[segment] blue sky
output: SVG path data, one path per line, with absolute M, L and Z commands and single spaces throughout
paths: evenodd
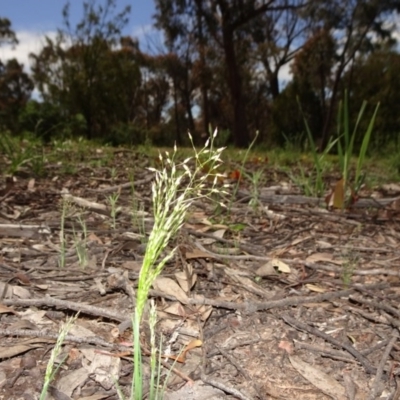
M 54 30 L 62 24 L 62 9 L 66 2 L 61 0 L 9 0 L 11 1 L 2 1 L 0 15 L 10 19 L 15 30 L 30 30 L 41 31 Z M 137 0 L 135 1 L 117 0 L 117 6 L 120 11 L 127 5 L 131 5 L 132 11 L 130 17 L 130 23 L 127 29 L 127 33 L 132 33 L 136 30 L 142 27 L 146 27 L 152 24 L 152 15 L 154 12 L 154 2 L 150 0 Z M 82 14 L 82 0 L 71 0 L 71 14 L 72 20 L 78 20 Z
M 15 57 L 27 67 L 29 68 L 29 53 L 39 51 L 43 42 L 44 35 L 54 36 L 57 28 L 62 26 L 62 9 L 66 2 L 62 0 L 8 0 L 1 2 L 0 17 L 5 17 L 9 19 L 20 43 L 13 49 L 9 46 L 3 45 L 0 49 L 0 59 L 4 60 Z M 141 42 L 141 47 L 145 48 L 152 31 L 154 36 L 152 16 L 154 12 L 154 2 L 151 0 L 116 0 L 118 11 L 122 10 L 126 5 L 131 5 L 130 21 L 123 34 L 138 37 Z M 73 23 L 79 21 L 82 15 L 82 9 L 83 0 L 70 0 L 71 19 Z M 102 4 L 101 0 L 97 3 Z

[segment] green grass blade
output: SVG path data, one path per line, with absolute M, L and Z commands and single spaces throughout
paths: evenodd
M 373 115 L 371 119 L 366 132 L 363 139 L 357 163 L 356 170 L 355 182 L 357 186 L 359 186 L 361 173 L 361 169 L 363 165 L 368 147 L 375 122 L 376 118 L 380 106 L 379 102 L 376 107 Z M 359 187 L 356 188 L 359 189 Z

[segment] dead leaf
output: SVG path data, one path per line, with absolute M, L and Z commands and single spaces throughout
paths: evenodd
M 186 359 L 186 356 L 187 352 L 195 348 L 203 346 L 202 345 L 202 341 L 198 339 L 195 339 L 188 343 L 178 356 L 170 356 L 172 355 L 166 356 L 170 359 L 176 360 L 177 362 L 184 363 Z
M 180 302 L 184 304 L 188 304 L 189 300 L 187 295 L 186 294 L 178 284 L 173 280 L 169 278 L 161 277 L 159 277 L 154 281 L 153 286 L 155 290 L 158 290 L 162 292 L 162 293 L 176 297 Z
M 35 183 L 35 179 L 33 178 L 31 179 L 30 179 L 28 183 L 27 188 L 29 192 L 33 192 L 34 191 Z
M 214 258 L 209 253 L 196 249 L 195 249 L 191 252 L 187 252 L 185 257 L 188 261 L 190 259 L 205 258 Z
M 55 341 L 42 338 L 32 338 L 19 343 L 14 346 L 0 347 L 0 359 L 11 358 L 15 356 L 37 348 L 45 347 L 43 343 L 50 343 Z
M 186 272 L 182 271 L 178 271 L 180 272 L 175 273 L 175 277 L 181 288 L 182 288 L 187 294 L 190 290 L 195 284 L 197 280 L 197 274 L 196 274 L 191 271 Z
M 306 284 L 305 286 L 311 291 L 321 293 L 327 292 L 325 291 L 327 290 L 319 286 L 311 284 Z
M 142 265 L 142 264 L 137 261 L 133 260 L 130 260 L 123 262 L 121 265 L 122 268 L 127 269 L 134 272 L 140 272 Z
M 315 263 L 319 261 L 327 262 L 331 262 L 333 258 L 333 254 L 329 253 L 314 253 L 306 258 L 306 262 Z
M 340 400 L 347 398 L 345 389 L 341 384 L 329 375 L 325 373 L 319 369 L 308 364 L 303 361 L 298 357 L 294 355 L 289 354 L 289 358 L 292 365 L 303 377 L 320 390 L 327 395 L 335 399 Z
M 278 259 L 274 258 L 259 268 L 257 269 L 256 273 L 257 275 L 262 277 L 266 276 L 277 275 L 280 273 L 290 273 L 291 269 L 289 265 Z
M 223 238 L 226 232 L 226 228 L 222 228 L 224 229 L 219 229 L 214 232 L 213 235 L 214 236 L 218 238 Z
M 12 313 L 13 314 L 18 315 L 18 313 L 11 308 L 8 307 L 0 303 L 0 314 Z

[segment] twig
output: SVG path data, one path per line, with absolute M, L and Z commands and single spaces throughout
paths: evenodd
M 351 298 L 350 299 L 356 302 L 375 308 L 383 310 L 399 318 L 400 318 L 400 312 L 399 310 L 392 307 L 381 301 L 379 302 L 372 300 L 367 300 L 363 298 L 358 296 L 353 295 L 349 297 Z
M 356 359 L 361 363 L 367 372 L 371 374 L 375 374 L 377 370 L 373 365 L 371 365 L 368 359 L 350 345 L 346 343 L 342 343 L 335 339 L 329 335 L 319 330 L 297 320 L 287 315 L 282 315 L 281 318 L 290 325 L 298 329 L 305 331 L 314 335 L 320 337 L 339 348 L 343 348 L 349 352 Z
M 215 387 L 225 392 L 233 395 L 242 400 L 253 400 L 248 396 L 244 394 L 238 390 L 230 386 L 228 386 L 224 383 L 207 377 L 204 373 L 202 373 L 201 378 L 203 382 Z
M 377 399 L 380 386 L 380 381 L 382 377 L 384 371 L 384 367 L 387 360 L 393 347 L 398 339 L 398 335 L 395 331 L 392 333 L 392 337 L 387 345 L 379 363 L 370 394 L 368 398 L 368 400 L 372 400 Z
M 249 375 L 238 363 L 234 358 L 233 356 L 232 356 L 226 351 L 220 347 L 216 346 L 221 355 L 222 355 L 239 371 L 243 376 L 245 378 L 249 381 L 251 381 L 251 377 Z
M 356 269 L 352 271 L 352 274 L 355 275 L 365 276 L 380 275 L 400 276 L 400 271 L 394 269 L 392 270 L 385 268 L 377 268 L 373 269 Z M 321 270 L 331 272 L 333 272 L 340 275 L 343 271 L 343 267 L 332 266 L 324 265 L 318 265 L 314 263 L 306 262 L 304 264 L 305 266 L 314 270 Z
M 313 303 L 332 300 L 335 299 L 348 296 L 354 293 L 357 288 L 355 284 L 354 288 L 333 292 L 324 293 L 312 296 L 295 296 L 282 299 L 263 302 L 251 302 L 239 303 L 222 301 L 207 299 L 190 299 L 188 304 L 203 305 L 209 305 L 221 308 L 236 310 L 241 310 L 246 313 L 250 314 L 258 311 L 262 311 L 274 308 L 279 308 L 308 303 Z M 364 287 L 371 289 L 382 289 L 389 286 L 385 282 Z
M 77 303 L 69 301 L 63 300 L 58 299 L 50 297 L 44 297 L 37 299 L 3 299 L 2 302 L 4 305 L 21 306 L 40 306 L 55 307 L 61 309 L 65 309 L 77 311 L 91 315 L 103 317 L 112 320 L 121 322 L 126 320 L 126 315 L 121 314 L 113 310 L 93 306 L 81 303 Z

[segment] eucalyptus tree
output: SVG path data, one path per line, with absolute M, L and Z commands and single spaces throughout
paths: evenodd
M 44 46 L 39 53 L 31 55 L 33 62 L 32 70 L 34 79 L 44 100 L 58 105 L 71 117 L 77 114 L 83 115 L 86 122 L 88 139 L 107 135 L 114 124 L 118 122 L 130 122 L 134 117 L 133 106 L 141 80 L 139 67 L 137 62 L 138 44 L 134 41 L 122 37 L 122 31 L 127 24 L 130 7 L 126 6 L 121 12 L 117 10 L 116 0 L 105 0 L 100 4 L 95 0 L 83 1 L 83 15 L 81 20 L 73 27 L 70 16 L 70 2 L 63 9 L 63 27 L 59 29 L 55 38 L 46 37 Z
M 18 44 L 18 41 L 15 33 L 13 29 L 11 29 L 11 22 L 8 18 L 2 17 L 0 17 L 0 45 L 5 44 L 9 44 L 14 45 Z
M 15 59 L 11 59 L 4 63 L 0 61 L 0 124 L 2 128 L 6 128 L 14 132 L 18 133 L 19 129 L 19 116 L 29 100 L 34 87 L 33 83 L 28 74 L 24 71 L 23 66 Z
M 23 66 L 14 58 L 9 60 L 0 60 L 0 124 L 2 128 L 10 129 L 15 132 L 19 130 L 18 119 L 19 115 L 25 106 L 31 95 L 33 88 L 33 82 L 23 68 Z M 18 42 L 16 34 L 11 27 L 11 22 L 8 18 L 0 17 L 0 45 L 16 45 Z
M 235 144 L 242 147 L 248 145 L 250 138 L 248 127 L 245 81 L 248 68 L 247 61 L 252 58 L 247 56 L 252 52 L 253 42 L 250 38 L 249 30 L 257 21 L 270 14 L 285 10 L 296 10 L 301 8 L 306 4 L 306 0 L 270 0 L 266 1 L 248 0 L 210 0 L 205 2 L 200 0 L 169 0 L 165 1 L 157 0 L 156 5 L 157 9 L 156 16 L 157 26 L 162 28 L 166 33 L 167 39 L 176 43 L 187 43 L 189 37 L 198 45 L 194 47 L 199 69 L 206 68 L 208 48 L 216 48 L 222 56 L 221 61 L 225 70 L 220 79 L 224 80 L 230 105 L 230 126 Z M 204 78 L 200 84 L 203 101 L 203 112 L 209 110 L 205 107 L 209 102 L 208 91 L 210 87 Z M 289 51 L 290 44 L 295 38 L 291 35 L 287 47 L 287 51 L 284 58 L 286 63 L 290 58 Z M 277 77 L 274 82 L 276 88 Z M 277 16 L 270 16 L 272 19 Z M 288 24 L 287 29 L 291 30 Z
M 395 25 L 388 22 L 400 12 L 400 0 L 316 0 L 312 2 L 303 17 L 308 21 L 312 21 L 318 28 L 330 33 L 336 44 L 336 61 L 332 69 L 330 78 L 326 82 L 325 91 L 329 92 L 329 99 L 324 117 L 324 124 L 321 137 L 322 147 L 328 142 L 335 110 L 340 92 L 340 84 L 344 73 L 349 69 L 360 54 L 367 54 L 374 51 L 376 47 L 380 45 L 381 41 L 393 39 Z

